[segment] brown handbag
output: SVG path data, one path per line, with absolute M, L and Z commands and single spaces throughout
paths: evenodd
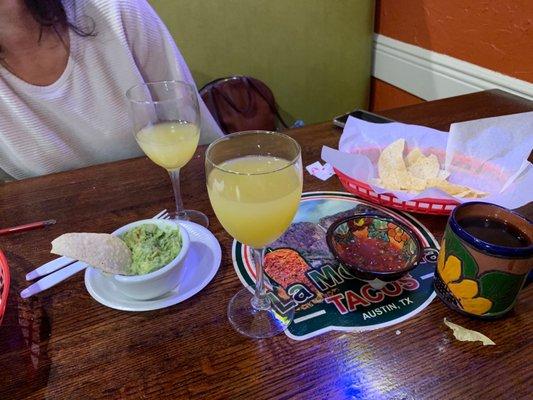
M 278 128 L 276 121 L 286 128 L 287 126 L 279 114 L 273 94 L 266 84 L 255 78 L 243 76 L 235 76 L 231 77 L 218 79 L 207 84 L 200 90 L 200 94 L 207 107 L 222 130 L 227 133 L 249 130 L 267 130 L 274 131 Z

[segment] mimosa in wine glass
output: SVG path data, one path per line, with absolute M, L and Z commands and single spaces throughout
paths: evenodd
M 228 317 L 235 329 L 245 335 L 256 338 L 270 337 L 283 331 L 293 319 L 294 309 L 282 314 L 273 308 L 265 290 L 263 270 L 263 250 L 265 246 L 279 238 L 289 226 L 298 208 L 302 190 L 302 165 L 300 148 L 295 140 L 284 134 L 262 131 L 248 131 L 228 135 L 212 143 L 206 151 L 206 170 L 208 194 L 213 208 L 218 219 L 227 232 L 237 240 L 253 248 L 256 277 L 256 283 L 254 295 L 246 287 L 238 292 L 231 300 L 228 307 Z
M 153 162 L 167 170 L 171 178 L 176 204 L 176 212 L 170 214 L 173 220 L 188 220 L 208 227 L 208 220 L 204 213 L 193 210 L 184 210 L 180 190 L 179 173 L 181 168 L 192 158 L 199 142 L 200 130 L 200 118 L 197 94 L 193 86 L 181 81 L 162 81 L 137 85 L 128 90 L 126 95 L 130 103 L 134 128 L 135 139 L 144 152 Z

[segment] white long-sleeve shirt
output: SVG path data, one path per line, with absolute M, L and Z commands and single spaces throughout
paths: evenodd
M 105 162 L 139 156 L 143 154 L 134 139 L 129 112 L 129 104 L 124 94 L 129 88 L 143 82 L 175 79 L 194 83 L 188 67 L 163 23 L 145 0 L 86 0 L 65 3 L 69 20 L 80 26 L 87 24 L 87 16 L 95 22 L 96 37 L 81 37 L 70 31 L 70 53 L 66 69 L 58 80 L 49 86 L 35 86 L 21 80 L 4 68 L 0 66 L 0 180 L 8 178 L 19 179 L 72 169 Z M 199 97 L 202 119 L 200 143 L 208 143 L 223 134 L 209 113 L 203 102 Z

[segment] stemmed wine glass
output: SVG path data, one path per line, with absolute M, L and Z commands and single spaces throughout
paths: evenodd
M 155 163 L 168 171 L 172 182 L 176 206 L 176 212 L 170 213 L 173 220 L 187 220 L 208 227 L 208 219 L 206 215 L 196 210 L 184 210 L 181 196 L 179 176 L 180 170 L 193 156 L 199 142 L 200 130 L 200 115 L 197 94 L 195 88 L 190 84 L 179 81 L 162 81 L 142 84 L 132 87 L 126 92 L 131 108 L 131 114 L 133 121 L 135 139 L 145 154 Z
M 265 246 L 279 238 L 289 226 L 298 208 L 302 190 L 302 164 L 300 147 L 296 141 L 285 134 L 263 131 L 247 131 L 228 135 L 217 140 L 208 147 L 206 154 L 206 166 L 207 188 L 211 204 L 218 219 L 227 232 L 237 240 L 253 248 L 254 260 L 256 271 L 256 282 L 254 295 L 245 287 L 233 297 L 228 306 L 228 318 L 236 330 L 249 337 L 258 338 L 270 337 L 283 331 L 293 319 L 294 309 L 282 314 L 273 308 L 265 289 L 263 271 L 263 250 Z

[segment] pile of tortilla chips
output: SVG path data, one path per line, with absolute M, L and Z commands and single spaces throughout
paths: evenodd
M 379 179 L 375 180 L 376 184 L 388 189 L 395 190 L 403 190 L 419 192 L 429 188 L 438 188 L 451 195 L 458 197 L 468 197 L 472 198 L 483 197 L 486 193 L 464 186 L 450 183 L 446 180 L 449 176 L 449 172 L 441 169 L 437 156 L 433 154 L 425 156 L 419 148 L 415 148 L 410 151 L 404 159 L 405 139 L 398 139 L 387 147 L 382 151 L 378 161 L 378 167 Z

